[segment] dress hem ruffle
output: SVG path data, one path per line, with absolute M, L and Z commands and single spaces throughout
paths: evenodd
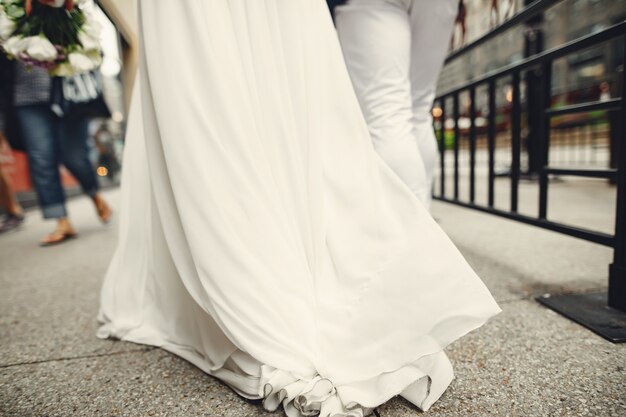
M 154 329 L 141 328 L 125 329 L 116 326 L 102 312 L 97 319 L 103 323 L 96 334 L 103 339 L 110 338 L 159 347 L 188 361 L 210 375 L 217 378 L 230 387 L 238 394 L 250 400 L 262 400 L 263 407 L 269 411 L 275 411 L 282 405 L 287 417 L 363 417 L 369 415 L 378 406 L 399 394 L 423 411 L 427 411 L 440 397 L 454 378 L 450 363 L 442 349 L 435 352 L 419 353 L 417 359 L 397 369 L 386 372 L 369 380 L 335 386 L 331 380 L 318 374 L 314 374 L 309 377 L 298 377 L 287 371 L 274 368 L 260 363 L 243 351 L 236 349 L 223 364 L 210 364 L 202 354 L 191 347 L 171 341 L 164 342 L 167 336 Z M 481 326 L 487 320 L 482 320 L 474 327 L 468 328 L 465 334 Z

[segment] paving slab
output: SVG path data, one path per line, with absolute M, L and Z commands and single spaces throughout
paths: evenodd
M 606 290 L 608 281 L 608 266 L 612 259 L 612 249 L 603 246 L 499 217 L 436 201 L 432 208 L 433 215 L 491 290 L 498 301 L 535 297 L 547 293 L 561 293 L 570 292 L 577 293 Z
M 43 235 L 52 231 L 55 226 L 54 221 L 44 221 L 36 208 L 28 210 L 25 223 L 18 231 L 0 235 L 0 285 L 8 286 L 12 289 L 28 289 L 38 286 L 63 282 L 67 277 L 72 275 L 96 282 L 102 279 L 102 266 L 108 264 L 116 244 L 117 228 L 117 217 L 115 213 L 109 225 L 102 225 L 96 217 L 91 201 L 85 197 L 79 197 L 70 201 L 68 205 L 71 220 L 80 237 L 58 246 L 42 248 L 37 245 Z M 114 209 L 118 206 L 119 190 L 104 193 Z
M 447 350 L 455 369 L 456 379 L 448 390 L 425 416 L 431 417 L 490 416 L 548 417 L 563 416 L 626 417 L 626 345 L 614 345 L 532 301 L 522 300 L 502 304 L 503 312 L 483 327 L 454 343 Z M 381 416 L 407 417 L 416 415 L 416 408 L 406 401 L 397 398 L 380 408 Z
M 223 384 L 182 359 L 158 349 L 145 352 L 122 353 L 105 357 L 87 358 L 27 365 L 0 370 L 0 415 L 9 417 L 64 416 L 98 417 L 149 416 L 218 416 L 222 417 L 269 416 L 274 414 L 265 412 L 259 404 L 244 400 Z
M 94 336 L 97 328 L 96 317 L 98 309 L 101 281 L 116 244 L 117 226 L 116 221 L 104 228 L 96 219 L 90 201 L 86 198 L 78 198 L 69 204 L 75 225 L 80 234 L 79 239 L 55 247 L 41 248 L 36 244 L 41 236 L 54 227 L 54 223 L 44 222 L 36 209 L 28 212 L 27 221 L 22 230 L 0 237 L 0 327 L 0 366 L 90 355 L 97 355 L 116 352 L 130 347 L 100 340 Z M 118 192 L 106 193 L 111 202 L 116 205 Z

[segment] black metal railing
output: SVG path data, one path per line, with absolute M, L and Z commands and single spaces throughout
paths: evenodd
M 552 108 L 552 71 L 555 60 L 608 41 L 626 38 L 626 21 L 545 51 L 535 52 L 520 61 L 480 76 L 462 85 L 440 93 L 435 101 L 440 111 L 436 127 L 438 131 L 440 156 L 440 177 L 434 195 L 436 199 L 564 234 L 613 248 L 614 258 L 609 270 L 608 295 L 582 298 L 589 295 L 545 298 L 541 302 L 613 341 L 626 341 L 626 245 L 626 145 L 624 141 L 626 129 L 626 84 L 621 71 L 621 97 Z M 593 111 L 619 112 L 617 159 L 617 168 L 564 168 L 552 166 L 549 159 L 552 119 L 561 116 Z M 547 219 L 550 178 L 555 175 L 610 179 L 616 184 L 617 202 L 614 235 Z M 508 210 L 495 207 L 496 172 L 495 163 L 497 130 L 496 123 L 496 98 L 498 81 L 507 80 L 511 85 L 509 124 L 510 128 L 510 167 L 506 174 L 510 181 L 510 198 Z M 522 114 L 534 125 L 528 127 L 535 147 L 539 170 L 533 178 L 538 182 L 539 193 L 536 217 L 519 213 L 519 184 L 523 175 L 521 163 L 522 147 Z M 488 167 L 486 204 L 477 204 L 476 193 L 477 110 L 476 95 L 479 88 L 486 89 L 488 114 L 485 128 Z M 472 43 L 452 53 L 447 59 L 448 63 L 470 53 L 476 48 L 506 31 L 534 19 L 562 0 L 536 0 L 509 20 Z M 469 127 L 465 129 L 469 158 L 468 199 L 459 198 L 461 137 L 459 96 L 469 95 L 468 108 L 464 114 L 469 120 Z M 446 136 L 448 112 L 446 104 L 452 100 L 453 140 L 452 196 L 448 195 Z M 528 97 L 522 102 L 521 86 L 524 81 L 527 94 L 536 91 L 535 97 Z M 529 86 L 528 72 L 533 74 L 537 85 Z

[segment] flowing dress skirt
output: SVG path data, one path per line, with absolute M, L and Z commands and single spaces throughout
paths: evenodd
M 119 244 L 102 288 L 99 336 L 158 346 L 184 358 L 248 398 L 262 399 L 266 409 L 275 410 L 282 404 L 288 416 L 360 416 L 399 393 L 426 411 L 444 391 L 454 375 L 443 348 L 500 311 L 487 289 L 417 199 L 375 153 L 346 70 L 328 11 L 324 0 L 144 0 L 140 2 L 141 64 L 128 127 L 123 177 Z

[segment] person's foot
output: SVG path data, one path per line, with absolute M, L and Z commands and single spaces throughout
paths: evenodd
M 110 221 L 112 214 L 112 210 L 110 207 L 102 197 L 98 195 L 96 195 L 93 200 L 95 205 L 98 216 L 102 222 L 106 224 Z
M 7 208 L 8 215 L 11 216 L 20 218 L 24 218 L 24 210 L 22 206 L 16 201 L 11 205 Z
M 8 232 L 16 229 L 24 223 L 25 218 L 23 214 L 18 215 L 14 214 L 8 214 L 5 218 L 0 224 L 0 234 Z
M 77 237 L 77 234 L 67 219 L 62 219 L 58 222 L 56 230 L 43 238 L 40 242 L 40 246 L 51 246 L 59 244 L 64 242 L 70 239 Z

